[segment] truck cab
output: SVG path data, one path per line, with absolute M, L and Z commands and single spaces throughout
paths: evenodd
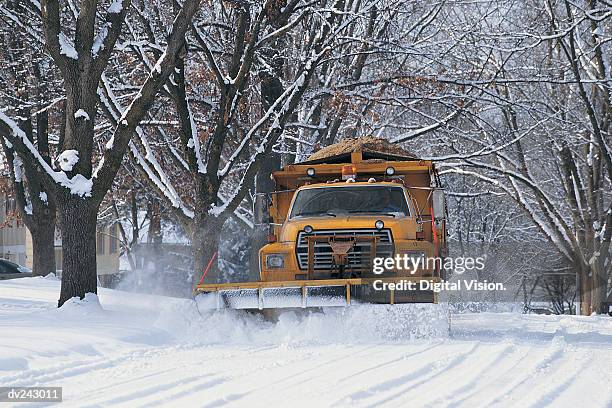
M 426 262 L 427 258 L 440 258 L 444 256 L 446 245 L 445 210 L 443 192 L 432 161 L 360 149 L 349 154 L 337 155 L 287 166 L 273 175 L 276 187 L 274 192 L 257 196 L 255 214 L 261 223 L 267 223 L 269 228 L 268 243 L 259 252 L 260 279 L 264 282 L 307 280 L 418 276 L 440 277 L 443 273 L 442 262 Z M 398 256 L 424 260 L 419 268 L 390 268 L 374 273 L 375 258 L 394 258 Z

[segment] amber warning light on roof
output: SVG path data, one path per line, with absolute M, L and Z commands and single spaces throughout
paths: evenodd
M 342 179 L 345 180 L 351 179 L 356 179 L 357 173 L 357 171 L 356 166 L 352 165 L 344 165 L 342 168 Z

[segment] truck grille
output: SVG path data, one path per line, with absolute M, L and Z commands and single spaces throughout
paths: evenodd
M 379 238 L 377 243 L 376 252 L 376 257 L 391 257 L 393 254 L 393 239 L 390 229 L 384 229 L 380 230 L 374 229 L 362 229 L 346 230 L 317 230 L 307 235 L 303 230 L 298 233 L 296 248 L 297 259 L 299 268 L 303 270 L 308 268 L 308 249 L 307 236 L 331 236 L 339 238 L 361 237 L 365 237 L 375 236 Z M 370 258 L 371 244 L 368 242 L 356 242 L 355 247 L 348 253 L 348 267 L 357 270 L 362 270 L 369 269 L 370 265 Z M 328 242 L 315 242 L 314 247 L 314 263 L 313 268 L 316 270 L 330 270 L 332 266 L 333 251 Z

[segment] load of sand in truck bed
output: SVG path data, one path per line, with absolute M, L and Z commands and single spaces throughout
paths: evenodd
M 344 139 L 339 142 L 321 149 L 312 154 L 304 163 L 318 164 L 321 163 L 338 163 L 343 162 L 348 158 L 350 163 L 350 155 L 354 152 L 361 151 L 364 160 L 374 159 L 393 160 L 418 160 L 417 156 L 409 152 L 397 145 L 390 143 L 388 140 L 371 136 L 365 136 L 357 138 L 350 138 Z

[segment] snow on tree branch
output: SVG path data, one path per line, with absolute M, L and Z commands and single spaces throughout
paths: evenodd
M 80 174 L 77 174 L 69 178 L 64 171 L 56 172 L 50 166 L 43 158 L 40 153 L 14 121 L 0 111 L 0 131 L 3 137 L 10 141 L 15 148 L 19 150 L 19 154 L 32 162 L 36 163 L 37 167 L 52 180 L 59 185 L 67 189 L 73 194 L 83 197 L 87 197 L 91 196 L 92 180 L 87 178 Z

